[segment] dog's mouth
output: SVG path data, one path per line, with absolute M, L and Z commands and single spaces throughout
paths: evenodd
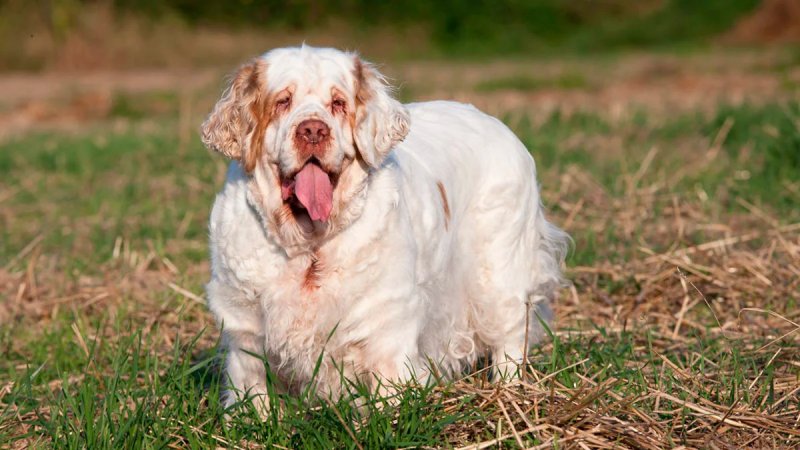
M 338 180 L 338 174 L 332 173 L 325 170 L 316 158 L 311 158 L 301 169 L 292 175 L 281 178 L 281 194 L 283 201 L 289 205 L 296 217 L 300 214 L 307 214 L 311 220 L 326 222 L 330 217 L 333 204 L 333 191 Z

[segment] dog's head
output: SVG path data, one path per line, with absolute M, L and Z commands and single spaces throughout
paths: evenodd
M 207 146 L 239 162 L 250 178 L 250 199 L 280 243 L 297 251 L 342 228 L 360 212 L 358 202 L 370 169 L 379 166 L 392 148 L 406 136 L 409 128 L 408 111 L 393 98 L 383 76 L 372 66 L 352 53 L 303 46 L 298 48 L 276 49 L 256 58 L 239 69 L 202 127 L 202 139 Z

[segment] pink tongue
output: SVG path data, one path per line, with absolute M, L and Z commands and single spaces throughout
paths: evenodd
M 300 202 L 307 210 L 312 220 L 328 221 L 332 207 L 332 185 L 328 176 L 320 167 L 312 163 L 305 165 L 301 171 L 296 175 L 294 188 L 297 198 Z

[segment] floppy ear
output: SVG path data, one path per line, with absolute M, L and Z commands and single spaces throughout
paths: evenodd
M 253 171 L 262 151 L 264 131 L 268 122 L 268 112 L 265 107 L 265 62 L 260 59 L 255 59 L 239 69 L 211 113 L 201 127 L 202 142 L 209 148 L 219 152 L 232 159 L 239 159 L 248 173 Z
M 390 95 L 390 89 L 382 75 L 371 65 L 363 61 L 356 56 L 354 60 L 354 72 L 356 80 L 356 102 L 354 136 L 355 142 L 361 156 L 370 167 L 378 167 L 393 147 L 404 139 L 410 129 L 410 118 L 407 109 Z

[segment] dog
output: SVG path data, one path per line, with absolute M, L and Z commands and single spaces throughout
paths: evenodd
M 273 371 L 281 387 L 292 394 L 310 386 L 320 395 L 334 398 L 343 394 L 343 380 L 355 380 L 373 387 L 405 381 L 456 377 L 485 356 L 491 357 L 495 379 L 513 377 L 531 346 L 539 342 L 552 315 L 550 305 L 563 280 L 561 272 L 569 236 L 545 219 L 533 158 L 513 132 L 500 121 L 469 105 L 447 101 L 401 104 L 377 69 L 354 53 L 304 46 L 271 50 L 240 67 L 201 128 L 203 144 L 231 159 L 225 184 L 215 200 L 210 219 L 211 280 L 207 285 L 208 305 L 222 331 L 226 376 L 225 405 L 231 405 L 245 396 L 266 398 L 266 365 Z

